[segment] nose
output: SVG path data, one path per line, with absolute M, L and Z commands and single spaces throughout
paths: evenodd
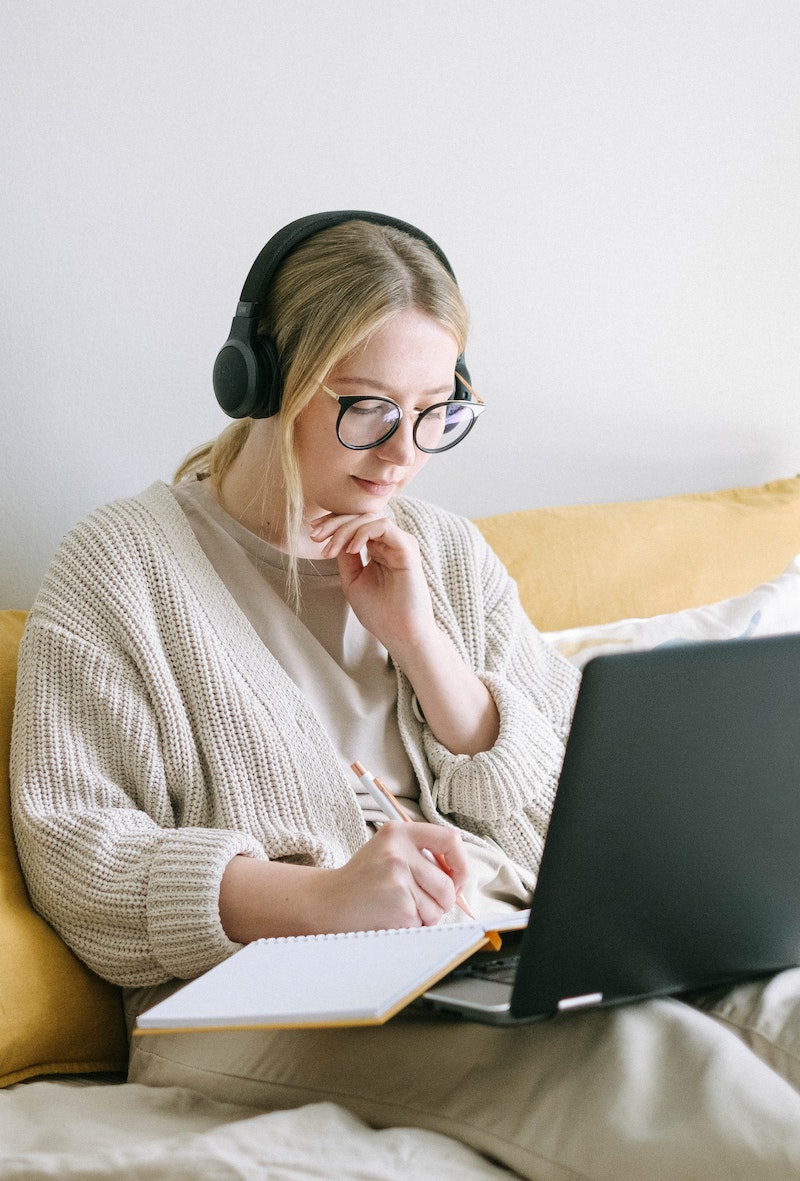
M 413 465 L 416 459 L 417 450 L 413 440 L 413 429 L 414 421 L 411 415 L 406 413 L 402 417 L 400 422 L 393 434 L 376 449 L 381 456 L 397 466 L 409 467 Z

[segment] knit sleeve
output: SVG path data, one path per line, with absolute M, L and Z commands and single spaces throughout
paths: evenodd
M 450 753 L 425 724 L 416 721 L 429 774 L 431 799 L 436 811 L 467 831 L 494 841 L 525 871 L 528 879 L 537 872 L 554 798 L 579 681 L 579 672 L 542 638 L 522 608 L 515 583 L 472 523 L 440 513 L 432 516 L 416 501 L 407 512 L 404 520 L 424 535 L 423 549 L 438 622 L 494 696 L 500 719 L 499 735 L 492 748 L 473 757 Z
M 500 733 L 492 748 L 473 757 L 451 754 L 425 726 L 423 737 L 426 758 L 434 776 L 433 800 L 437 809 L 462 828 L 495 841 L 524 870 L 537 873 L 556 790 L 578 681 L 576 670 L 544 642 L 526 618 L 514 609 L 515 594 L 510 586 L 505 603 L 497 602 L 487 617 L 487 666 L 478 672 L 494 697 L 500 719 Z
M 237 853 L 265 856 L 258 843 L 244 833 L 207 828 L 180 815 L 183 794 L 175 772 L 189 780 L 199 774 L 196 747 L 182 716 L 159 717 L 135 667 L 122 654 L 34 618 L 29 622 L 20 650 L 18 693 L 12 752 L 12 795 L 16 840 L 32 901 L 82 959 L 106 979 L 130 986 L 158 983 L 171 977 L 193 977 L 237 950 L 222 930 L 218 908 L 219 885 L 225 865 Z M 168 726 L 181 751 L 180 766 L 168 769 L 159 737 Z
M 128 986 L 156 984 L 171 977 L 192 978 L 237 950 L 222 929 L 219 912 L 219 884 L 228 861 L 238 853 L 264 857 L 264 849 L 245 831 L 214 826 L 213 804 L 204 788 L 202 755 L 167 652 L 147 635 L 158 628 L 143 609 L 134 550 L 120 529 L 109 537 L 93 524 L 69 537 L 55 560 L 33 608 L 21 644 L 12 751 L 12 797 L 15 837 L 33 903 L 80 957 L 103 977 Z

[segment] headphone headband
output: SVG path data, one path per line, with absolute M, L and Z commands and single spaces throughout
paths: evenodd
M 304 241 L 322 231 L 333 226 L 356 220 L 395 228 L 423 242 L 434 254 L 455 280 L 455 276 L 449 262 L 440 248 L 429 236 L 407 222 L 374 212 L 354 210 L 326 212 L 304 216 L 290 223 L 277 232 L 266 244 L 255 260 L 245 281 L 240 298 L 240 302 L 262 302 L 277 271 L 289 255 Z
M 228 339 L 218 354 L 214 367 L 213 380 L 216 397 L 223 410 L 231 417 L 270 417 L 280 410 L 282 387 L 280 361 L 275 344 L 270 337 L 258 334 L 260 308 L 280 267 L 297 246 L 318 233 L 333 226 L 357 220 L 395 228 L 424 243 L 431 251 L 455 281 L 453 269 L 440 247 L 424 232 L 407 222 L 379 213 L 356 210 L 342 210 L 307 215 L 288 224 L 271 237 L 252 264 L 243 287 Z M 469 382 L 470 378 L 464 360 L 460 357 L 455 371 Z

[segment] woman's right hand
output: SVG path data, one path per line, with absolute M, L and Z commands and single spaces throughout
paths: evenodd
M 341 868 L 331 871 L 329 880 L 323 887 L 325 896 L 322 904 L 327 930 L 347 930 L 412 927 L 436 925 L 455 904 L 456 894 L 467 883 L 468 863 L 461 836 L 455 830 L 432 824 L 387 822 L 380 827 L 374 836 Z M 424 850 L 442 855 L 450 871 L 446 873 L 426 856 Z
M 387 822 L 345 865 L 332 870 L 275 861 L 262 861 L 239 854 L 229 862 L 222 879 L 219 906 L 222 926 L 231 941 L 243 943 L 266 937 L 436 925 L 455 904 L 456 894 L 466 885 L 469 861 L 459 832 L 453 828 L 425 823 Z M 443 856 L 451 873 L 446 873 L 427 857 L 424 850 Z

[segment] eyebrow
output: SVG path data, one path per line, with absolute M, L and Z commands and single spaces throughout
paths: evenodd
M 353 385 L 364 386 L 374 390 L 386 396 L 392 397 L 396 396 L 392 387 L 371 378 L 356 376 L 337 378 L 328 378 L 334 386 L 345 385 Z M 454 388 L 455 378 L 452 383 L 423 391 L 417 396 L 421 398 L 430 398 L 452 394 Z

